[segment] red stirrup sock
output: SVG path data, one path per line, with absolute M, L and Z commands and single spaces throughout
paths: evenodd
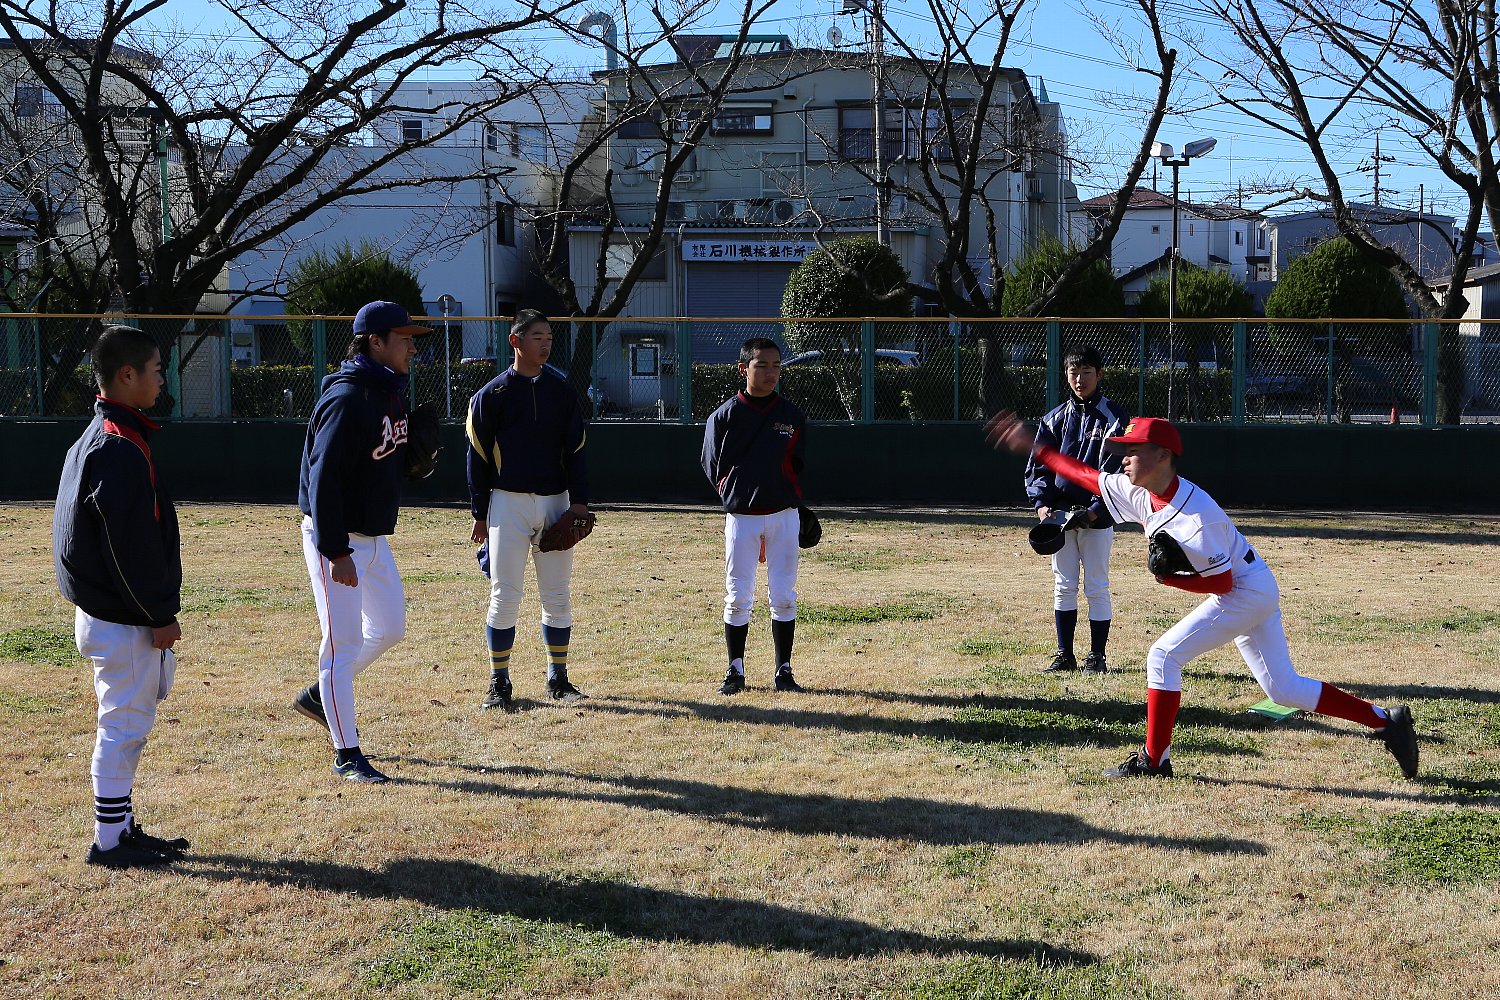
M 1378 712 L 1373 704 L 1343 691 L 1323 681 L 1319 698 L 1314 711 L 1319 714 L 1343 719 L 1375 729 L 1383 728 L 1389 720 Z
M 1157 689 L 1147 689 L 1147 729 L 1145 749 L 1150 764 L 1154 767 L 1159 766 L 1162 759 L 1169 749 L 1181 699 L 1181 692 Z

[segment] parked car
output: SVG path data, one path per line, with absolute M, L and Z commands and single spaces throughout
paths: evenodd
M 921 361 L 920 355 L 917 351 L 889 349 L 876 349 L 875 356 L 877 364 L 899 367 L 915 367 L 920 365 Z M 825 353 L 819 349 L 797 355 L 784 361 L 783 366 L 798 364 L 821 364 Z M 857 359 L 859 351 L 852 351 L 853 356 Z

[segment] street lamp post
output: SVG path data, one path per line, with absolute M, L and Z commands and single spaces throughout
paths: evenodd
M 457 304 L 457 300 L 449 294 L 442 294 L 438 301 L 443 317 L 443 360 L 445 387 L 445 417 L 452 419 L 451 345 L 451 336 L 449 322 L 449 317 L 452 309 Z
M 1163 165 L 1172 169 L 1172 213 L 1169 258 L 1168 319 L 1168 386 L 1167 415 L 1169 420 L 1174 417 L 1176 291 L 1179 249 L 1179 170 L 1195 159 L 1208 154 L 1216 145 L 1216 138 L 1209 137 L 1188 143 L 1179 154 L 1174 156 L 1174 149 L 1169 143 L 1153 142 L 1152 156 L 1160 159 Z

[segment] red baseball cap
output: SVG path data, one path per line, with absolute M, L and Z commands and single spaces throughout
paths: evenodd
M 1141 417 L 1130 420 L 1124 434 L 1108 438 L 1108 442 L 1121 445 L 1151 443 L 1166 448 L 1178 456 L 1182 456 L 1182 444 L 1179 432 L 1171 422 L 1163 418 Z

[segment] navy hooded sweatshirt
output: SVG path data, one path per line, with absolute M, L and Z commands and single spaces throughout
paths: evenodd
M 179 611 L 182 576 L 178 523 L 171 499 L 160 483 L 147 439 L 159 426 L 134 408 L 101 397 L 96 400 L 94 418 L 66 456 L 54 512 L 53 541 L 55 570 L 61 595 L 92 617 L 122 625 L 164 627 L 173 623 Z
M 318 401 L 309 420 L 299 479 L 299 508 L 312 519 L 315 547 L 331 561 L 351 553 L 349 533 L 376 536 L 394 533 L 399 509 L 399 491 L 409 424 L 405 402 L 407 379 L 363 355 L 343 363 L 340 371 L 324 378 Z

